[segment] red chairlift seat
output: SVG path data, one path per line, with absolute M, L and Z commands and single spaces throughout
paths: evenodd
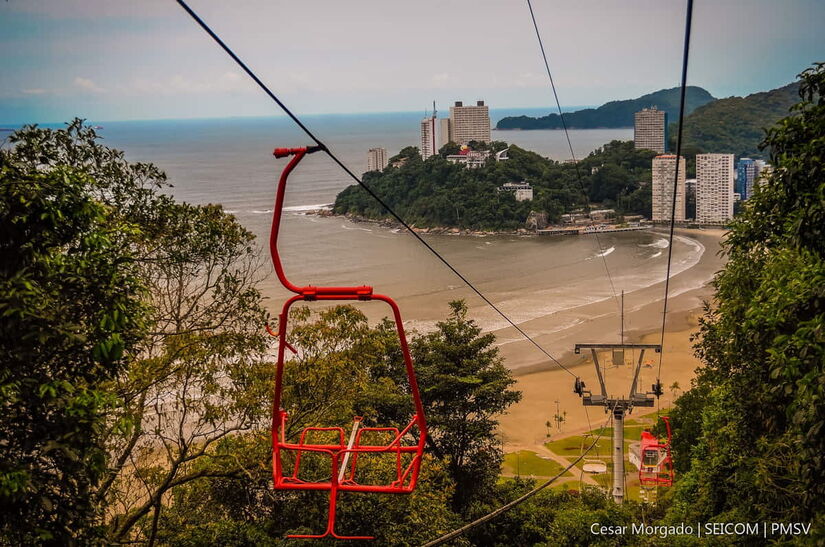
M 285 302 L 280 314 L 277 333 L 267 329 L 279 342 L 273 403 L 272 435 L 274 488 L 281 490 L 312 490 L 329 491 L 329 511 L 325 533 L 315 535 L 307 534 L 287 536 L 294 538 L 321 538 L 329 536 L 339 539 L 375 539 L 369 536 L 343 536 L 335 531 L 337 492 L 390 493 L 407 494 L 414 490 L 418 478 L 427 433 L 423 407 L 398 305 L 390 297 L 374 293 L 371 286 L 337 287 L 296 286 L 287 279 L 280 260 L 277 244 L 287 179 L 289 175 L 306 154 L 320 151 L 320 147 L 299 148 L 278 148 L 273 152 L 276 158 L 292 157 L 280 176 L 273 213 L 273 220 L 270 238 L 270 250 L 276 274 L 285 288 L 296 294 Z M 298 301 L 383 301 L 391 308 L 402 353 L 415 413 L 403 430 L 396 427 L 361 427 L 362 417 L 356 416 L 348 439 L 343 427 L 307 427 L 302 430 L 296 443 L 286 440 L 287 412 L 281 408 L 286 349 L 294 350 L 287 341 L 287 329 L 289 310 Z M 384 483 L 359 482 L 359 458 L 376 455 L 394 456 L 394 469 Z M 303 462 L 310 455 L 329 457 L 329 476 L 322 478 L 302 476 Z M 290 457 L 295 460 L 291 465 L 283 460 Z M 383 438 L 386 442 L 377 442 Z
M 663 443 L 656 437 L 646 430 L 642 432 L 639 451 L 640 458 L 639 473 L 640 484 L 644 487 L 650 487 L 661 486 L 668 487 L 672 486 L 674 477 L 673 462 L 671 454 L 671 427 L 667 416 L 659 417 L 665 424 L 667 432 L 667 442 Z

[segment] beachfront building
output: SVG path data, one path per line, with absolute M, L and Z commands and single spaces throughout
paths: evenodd
M 697 177 L 696 200 L 696 222 L 704 224 L 725 224 L 733 217 L 734 192 L 734 154 L 713 154 L 697 154 L 696 159 L 696 173 Z
M 654 106 L 650 108 L 646 108 L 634 114 L 634 147 L 637 149 L 646 149 L 654 151 L 660 154 L 664 154 L 666 150 L 667 126 L 667 117 L 665 112 L 658 109 Z
M 451 140 L 459 145 L 463 144 L 467 144 L 471 141 L 483 142 L 488 143 L 491 141 L 491 131 L 489 113 L 489 108 L 484 103 L 484 101 L 477 101 L 476 106 L 464 106 L 462 102 L 457 101 L 454 106 L 450 106 L 450 124 L 449 122 Z
M 652 158 L 652 210 L 651 219 L 655 222 L 670 222 L 673 204 L 674 190 L 674 181 L 676 177 L 676 170 L 678 164 L 678 179 L 676 183 L 676 206 L 674 220 L 680 222 L 685 221 L 685 175 L 686 169 L 685 158 L 680 156 L 677 163 L 675 154 L 662 155 Z
M 513 192 L 515 196 L 516 201 L 527 201 L 533 199 L 533 189 L 529 183 L 522 181 L 523 182 L 511 183 L 506 183 L 499 187 L 499 191 Z
M 385 148 L 369 148 L 367 155 L 367 171 L 382 171 L 388 164 L 387 152 Z
M 421 131 L 420 152 L 423 160 L 425 160 L 437 153 L 436 144 L 436 120 L 435 116 L 422 119 L 420 127 Z
M 756 179 L 757 173 L 757 166 L 755 161 L 750 158 L 740 158 L 736 168 L 736 181 L 735 192 L 739 193 L 741 200 L 749 200 L 753 193 L 753 185 Z

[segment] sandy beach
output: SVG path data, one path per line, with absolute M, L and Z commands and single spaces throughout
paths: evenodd
M 565 343 L 569 350 L 560 355 L 554 355 L 570 372 L 563 370 L 526 342 L 513 342 L 500 346 L 506 361 L 526 364 L 513 370 L 517 380 L 516 388 L 522 391 L 523 399 L 500 418 L 500 429 L 506 452 L 535 449 L 547 441 L 546 421 L 554 422 L 550 430 L 554 438 L 581 433 L 601 425 L 607 419 L 603 409 L 596 407 L 585 408 L 573 390 L 574 376 L 580 376 L 594 393 L 599 393 L 598 380 L 590 355 L 573 355 L 574 343 L 618 343 L 620 324 L 611 303 L 602 303 L 604 314 L 594 314 L 599 318 L 563 331 L 535 338 L 544 346 L 546 342 L 556 348 Z M 696 369 L 700 364 L 693 354 L 691 336 L 696 333 L 704 302 L 711 299 L 713 292 L 709 282 L 725 261 L 717 255 L 723 230 L 677 230 L 677 234 L 700 240 L 706 248 L 699 264 L 671 278 L 667 318 L 660 377 L 664 390 L 660 403 L 662 408 L 669 407 L 682 391 L 689 388 Z M 657 283 L 651 287 L 625 295 L 625 343 L 659 344 L 661 336 L 661 318 L 664 283 Z M 640 355 L 626 355 L 624 365 L 614 365 L 607 354 L 599 354 L 600 361 L 605 366 L 605 383 L 610 396 L 626 395 L 632 379 L 633 366 Z M 639 391 L 649 390 L 656 379 L 659 365 L 659 355 L 649 351 L 644 356 L 639 382 Z M 528 332 L 541 332 L 541 320 L 537 319 L 528 326 Z M 553 418 L 558 410 L 566 418 L 558 430 Z M 651 410 L 640 408 L 635 413 L 643 414 Z

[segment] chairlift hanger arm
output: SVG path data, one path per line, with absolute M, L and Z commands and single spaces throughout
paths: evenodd
M 580 354 L 582 349 L 602 350 L 623 349 L 653 349 L 656 353 L 660 353 L 662 346 L 659 344 L 613 344 L 591 343 L 579 343 L 574 346 L 574 354 Z
M 310 147 L 287 148 L 276 148 L 272 154 L 277 158 L 293 157 L 280 175 L 273 211 L 273 219 L 270 236 L 270 252 L 274 268 L 279 279 L 283 286 L 290 291 L 300 295 L 306 300 L 328 299 L 330 296 L 334 299 L 345 299 L 354 296 L 362 300 L 370 300 L 372 296 L 372 287 L 368 286 L 350 287 L 318 287 L 310 285 L 302 287 L 294 284 L 287 277 L 283 267 L 278 248 L 278 240 L 283 210 L 287 180 L 289 176 L 305 155 L 324 150 L 323 146 L 308 146 Z

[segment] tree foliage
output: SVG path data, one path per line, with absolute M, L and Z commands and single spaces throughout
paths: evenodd
M 67 542 L 74 538 L 93 538 L 95 510 L 92 493 L 106 466 L 105 438 L 107 413 L 117 401 L 104 385 L 121 374 L 144 329 L 145 309 L 140 299 L 144 288 L 129 241 L 141 233 L 137 227 L 124 221 L 111 209 L 94 198 L 96 183 L 89 175 L 64 165 L 42 171 L 27 169 L 10 150 L 0 151 L 0 299 L 0 388 L 2 411 L 0 415 L 0 533 L 13 543 Z
M 812 522 L 818 538 L 825 537 L 825 410 L 825 260 L 825 179 L 822 159 L 825 155 L 825 66 L 819 64 L 801 74 L 799 89 L 800 100 L 792 114 L 770 130 L 762 146 L 770 151 L 775 171 L 747 202 L 740 217 L 735 220 L 723 247 L 730 260 L 715 280 L 716 306 L 708 309 L 702 322 L 697 350 L 704 363 L 692 390 L 679 399 L 673 425 L 682 432 L 678 448 L 681 457 L 691 457 L 689 470 L 680 482 L 671 515 L 679 519 L 769 520 L 791 522 Z
M 265 420 L 267 391 L 255 378 L 262 373 L 264 342 L 260 328 L 265 318 L 256 286 L 258 258 L 251 234 L 218 206 L 197 206 L 178 202 L 162 192 L 167 177 L 153 164 L 127 162 L 122 152 L 101 145 L 94 130 L 76 120 L 60 131 L 27 126 L 10 137 L 14 148 L 4 152 L 3 161 L 34 182 L 63 173 L 68 167 L 79 176 L 60 179 L 77 183 L 73 190 L 87 202 L 56 199 L 48 193 L 59 186 L 43 186 L 43 203 L 21 201 L 16 206 L 31 208 L 41 216 L 26 218 L 46 235 L 51 222 L 59 226 L 57 233 L 68 240 L 51 244 L 53 253 L 64 252 L 88 269 L 44 278 L 38 288 L 63 297 L 67 313 L 71 302 L 100 322 L 97 330 L 118 332 L 140 319 L 142 328 L 135 328 L 91 355 L 112 369 L 82 365 L 79 371 L 88 372 L 90 388 L 108 403 L 89 435 L 78 434 L 87 445 L 88 461 L 96 465 L 93 477 L 78 476 L 87 489 L 61 508 L 81 507 L 105 525 L 109 541 L 151 537 L 165 496 L 176 486 L 205 476 L 238 474 L 241 470 L 229 460 L 215 456 L 214 445 L 223 438 Z M 122 269 L 128 266 L 136 281 L 119 278 L 118 270 L 98 257 L 98 265 L 79 262 L 98 245 L 108 244 L 90 215 L 96 212 L 112 224 L 112 242 L 100 253 Z M 84 323 L 72 329 L 61 328 L 53 336 L 87 336 L 90 344 L 101 334 Z M 10 244 L 26 248 L 28 233 L 19 217 L 10 217 L 22 229 L 8 230 Z M 126 295 L 138 301 L 143 314 L 117 308 L 111 320 L 104 317 L 112 305 L 123 307 Z M 79 539 L 89 523 L 75 522 L 60 532 Z M 43 314 L 59 325 L 61 311 L 43 301 Z M 32 370 L 51 366 L 43 355 L 31 355 Z M 54 419 L 74 419 L 74 409 L 54 408 Z M 18 401 L 23 408 L 37 408 L 38 397 L 24 396 Z M 63 494 L 64 485 L 56 480 L 40 489 Z M 75 237 L 86 246 L 75 250 L 69 227 L 79 230 Z M 76 312 L 67 314 L 65 321 L 78 321 Z M 93 297 L 106 298 L 95 307 Z M 55 427 L 55 434 L 72 435 Z M 138 296 L 135 286 L 147 289 Z M 97 287 L 99 294 L 83 287 Z
M 497 492 L 495 483 L 501 463 L 495 416 L 520 397 L 510 388 L 514 382 L 492 345 L 493 335 L 483 335 L 467 317 L 464 303 L 454 302 L 449 317 L 431 334 L 413 336 L 411 342 L 431 433 L 436 442 L 426 452 L 417 489 L 410 495 L 371 495 L 341 494 L 338 509 L 338 528 L 344 532 L 374 534 L 380 544 L 416 545 L 460 525 L 460 511 L 468 504 L 487 504 Z M 303 306 L 292 311 L 288 338 L 298 352 L 287 363 L 284 378 L 283 406 L 289 413 L 287 437 L 295 440 L 304 426 L 349 426 L 354 415 L 362 416 L 365 424 L 381 426 L 407 425 L 413 408 L 394 324 L 385 320 L 372 328 L 363 313 L 350 305 L 313 311 Z M 174 488 L 170 504 L 162 513 L 158 523 L 158 540 L 175 545 L 224 542 L 278 544 L 283 534 L 316 532 L 325 524 L 328 494 L 271 490 L 271 448 L 266 430 L 259 430 L 220 439 L 215 454 L 232 454 L 246 471 L 239 476 L 211 476 Z M 359 474 L 383 473 L 382 467 L 390 461 L 359 461 Z M 328 456 L 315 463 L 308 455 L 301 461 L 320 476 L 329 472 Z
M 448 468 L 456 484 L 456 493 L 453 506 L 459 512 L 466 513 L 471 504 L 486 497 L 497 480 L 503 457 L 500 442 L 496 437 L 497 417 L 521 399 L 521 393 L 511 389 L 515 383 L 493 344 L 496 337 L 491 334 L 481 334 L 481 330 L 467 315 L 467 307 L 462 301 L 450 303 L 451 312 L 447 320 L 438 323 L 435 332 L 414 339 L 412 349 L 423 390 L 422 395 L 427 413 L 429 429 L 438 455 L 449 458 Z

